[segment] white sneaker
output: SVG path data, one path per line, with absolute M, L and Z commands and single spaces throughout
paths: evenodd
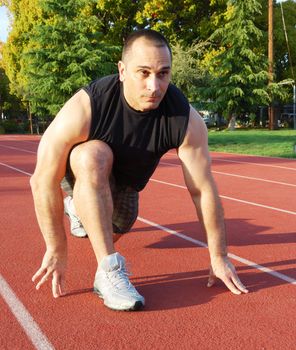
M 64 200 L 64 208 L 65 214 L 69 217 L 70 223 L 70 227 L 71 233 L 72 235 L 80 238 L 87 237 L 87 234 L 81 222 L 79 217 L 71 211 L 71 204 L 72 198 L 71 196 L 67 196 Z
M 115 253 L 104 257 L 99 266 L 95 276 L 94 287 L 94 291 L 103 299 L 106 306 L 114 310 L 120 310 L 125 311 L 138 310 L 144 306 L 145 302 L 144 297 L 139 294 L 135 288 L 130 282 L 128 276 L 129 274 L 126 269 L 125 264 L 125 258 L 118 253 Z

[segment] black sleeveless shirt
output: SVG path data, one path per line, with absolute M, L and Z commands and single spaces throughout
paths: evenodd
M 97 139 L 103 141 L 109 145 L 112 150 L 114 155 L 113 174 L 118 185 L 126 187 L 131 187 L 138 191 L 142 190 L 149 180 L 158 164 L 161 157 L 169 150 L 180 146 L 185 136 L 189 118 L 189 103 L 182 93 L 174 85 L 170 84 L 166 93 L 158 108 L 154 110 L 143 112 L 136 111 L 129 106 L 126 101 L 123 94 L 123 87 L 118 74 L 105 77 L 94 81 L 84 88 L 90 97 L 92 114 L 91 129 L 90 128 L 89 140 Z

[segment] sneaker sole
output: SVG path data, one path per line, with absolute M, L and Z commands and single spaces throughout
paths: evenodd
M 124 309 L 114 307 L 111 305 L 106 304 L 104 300 L 104 302 L 104 305 L 109 308 L 115 311 L 137 311 L 143 308 L 144 306 L 144 304 L 140 301 L 136 301 L 135 304 L 128 308 L 124 308 Z M 98 295 L 101 299 L 105 300 L 104 299 L 100 291 L 96 288 L 93 289 L 94 293 Z

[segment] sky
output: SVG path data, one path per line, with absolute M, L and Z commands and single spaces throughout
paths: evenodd
M 2 6 L 0 8 L 0 41 L 6 41 L 6 40 L 8 33 L 9 22 L 7 14 L 7 10 L 6 7 Z
M 9 19 L 8 21 L 7 11 L 6 7 L 2 6 L 0 6 L 0 41 L 1 41 L 5 42 L 7 38 L 9 25 Z M 284 0 L 279 0 L 276 2 L 284 2 Z

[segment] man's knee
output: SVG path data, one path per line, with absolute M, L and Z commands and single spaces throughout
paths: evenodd
M 110 147 L 105 143 L 101 141 L 96 140 L 92 140 L 75 146 L 71 152 L 70 157 L 70 165 L 75 178 L 77 180 L 80 178 L 87 178 L 87 179 L 95 182 L 97 181 L 108 180 L 110 174 L 112 169 L 113 161 L 113 153 Z

